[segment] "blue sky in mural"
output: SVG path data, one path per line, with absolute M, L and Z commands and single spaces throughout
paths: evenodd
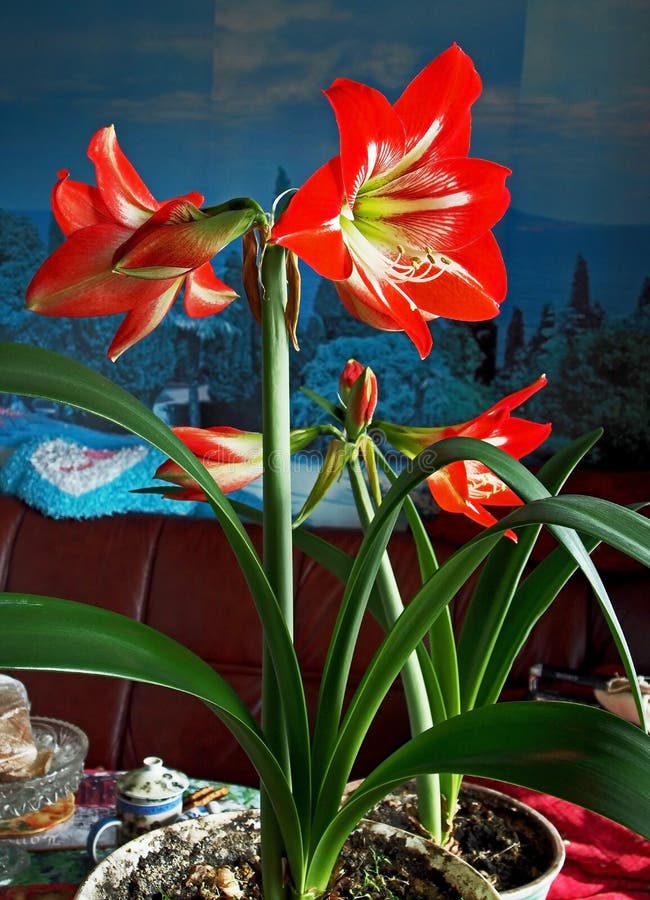
M 584 223 L 634 224 L 650 222 L 650 187 L 647 160 L 647 129 L 650 87 L 647 64 L 650 6 L 645 0 L 458 0 L 403 3 L 397 19 L 393 0 L 377 0 L 373 4 L 335 0 L 241 0 L 227 4 L 221 0 L 142 0 L 91 0 L 82 4 L 36 0 L 27 4 L 3 3 L 0 108 L 2 114 L 0 204 L 13 209 L 43 208 L 56 170 L 65 165 L 82 178 L 91 174 L 83 154 L 90 134 L 101 124 L 115 122 L 122 143 L 160 196 L 199 187 L 211 200 L 247 192 L 264 201 L 271 195 L 278 164 L 298 183 L 336 149 L 336 135 L 328 104 L 319 92 L 339 74 L 369 81 L 393 97 L 424 63 L 456 39 L 473 57 L 484 80 L 485 92 L 475 108 L 473 152 L 510 164 L 515 207 L 528 213 Z
M 578 363 L 561 338 L 578 254 L 587 261 L 594 327 L 588 335 L 593 359 L 601 360 L 601 345 L 627 348 L 611 370 L 605 366 L 589 389 L 590 370 L 574 380 L 585 406 L 575 427 L 584 430 L 609 419 L 613 435 L 650 420 L 646 407 L 633 405 L 650 392 L 639 385 L 639 361 L 645 359 L 649 315 L 639 327 L 642 291 L 650 272 L 650 173 L 648 165 L 650 2 L 643 0 L 417 0 L 396 5 L 395 0 L 174 0 L 32 0 L 28 3 L 6 0 L 0 12 L 0 209 L 29 212 L 47 238 L 50 191 L 58 170 L 67 167 L 75 179 L 91 181 L 94 174 L 85 154 L 90 136 L 101 126 L 114 122 L 122 146 L 159 201 L 194 189 L 204 193 L 209 204 L 248 194 L 269 208 L 280 165 L 296 187 L 339 148 L 333 114 L 321 91 L 340 75 L 373 84 L 393 100 L 423 66 L 455 40 L 472 56 L 485 87 L 473 110 L 472 155 L 492 159 L 511 168 L 512 207 L 496 231 L 508 268 L 509 292 L 490 339 L 497 380 L 475 385 L 473 368 L 466 371 L 468 405 L 474 413 L 483 406 L 485 386 L 504 392 L 549 369 L 557 374 L 553 410 L 563 405 L 566 431 L 571 429 L 581 397 L 565 396 L 564 372 Z M 520 311 L 524 321 L 518 367 L 507 363 L 509 334 Z M 303 322 L 309 322 L 319 279 L 304 268 Z M 390 356 L 393 370 L 405 373 L 413 366 L 412 348 L 405 339 Z M 530 353 L 531 341 L 539 337 L 549 305 L 556 311 L 555 331 L 542 333 L 544 352 Z M 427 362 L 441 384 L 445 343 L 436 341 L 437 350 Z M 650 423 L 625 453 L 634 465 L 638 446 L 650 447 Z M 312 378 L 324 364 L 320 355 L 309 373 Z M 592 397 L 598 397 L 602 410 L 593 411 Z

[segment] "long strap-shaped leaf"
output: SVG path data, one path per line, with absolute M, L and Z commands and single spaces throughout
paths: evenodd
M 428 654 L 424 646 L 418 648 L 418 653 L 426 682 L 435 721 L 447 717 L 460 711 L 460 699 L 455 639 L 450 609 L 446 607 L 437 618 L 429 634 L 431 657 L 425 661 L 424 656 Z M 437 569 L 439 564 L 428 533 L 421 517 L 411 497 L 405 497 L 403 505 L 403 511 L 406 517 L 416 551 L 422 584 L 429 579 Z M 376 454 L 383 470 L 391 484 L 395 483 L 397 475 L 381 452 L 376 450 Z
M 467 438 L 450 438 L 437 443 L 433 454 L 429 447 L 413 460 L 392 486 L 384 498 L 370 527 L 365 535 L 348 579 L 325 664 L 316 715 L 313 746 L 314 781 L 317 786 L 331 764 L 331 756 L 342 709 L 354 647 L 373 583 L 397 515 L 405 497 L 427 476 L 437 469 L 461 459 L 478 459 L 485 463 L 511 486 L 515 484 L 517 492 L 527 499 L 546 497 L 549 493 L 520 463 L 485 442 Z M 335 795 L 327 789 L 318 799 L 317 804 L 325 816 L 324 807 L 336 802 Z M 437 611 L 444 609 L 442 603 Z M 432 617 L 429 624 L 436 620 Z
M 351 700 L 335 744 L 332 749 L 320 788 L 315 817 L 314 834 L 322 833 L 332 816 L 331 797 L 340 797 L 364 737 L 385 695 L 402 668 L 404 661 L 416 647 L 437 617 L 462 585 L 482 561 L 499 539 L 499 535 L 491 535 L 478 543 L 468 544 L 447 560 L 412 599 L 376 652 Z
M 221 525 L 247 581 L 265 631 L 265 635 L 279 682 L 286 686 L 282 698 L 285 704 L 292 758 L 298 771 L 309 772 L 309 727 L 300 671 L 292 641 L 275 597 L 258 556 L 243 526 L 229 502 L 205 468 L 189 450 L 151 410 L 122 388 L 82 364 L 48 350 L 24 344 L 0 343 L 0 392 L 43 397 L 72 405 L 109 420 L 135 434 L 177 462 L 204 490 L 217 514 Z
M 476 704 L 483 705 L 496 702 L 504 686 L 513 661 L 522 648 L 533 627 L 551 604 L 559 592 L 579 568 L 577 562 L 564 547 L 557 547 L 542 561 L 534 569 L 517 588 L 513 602 L 493 650 L 482 681 Z M 586 551 L 590 553 L 601 543 L 599 539 L 584 534 L 583 539 Z M 648 504 L 639 504 L 630 508 L 641 509 Z
M 208 705 L 231 731 L 257 769 L 273 804 L 291 860 L 292 871 L 299 880 L 303 859 L 301 828 L 291 789 L 276 759 L 269 751 L 249 710 L 229 684 L 198 656 L 171 638 L 142 623 L 100 607 L 49 597 L 14 593 L 0 595 L 0 662 L 3 667 L 56 670 L 116 676 L 168 687 L 196 696 Z
M 514 594 L 541 530 L 540 524 L 518 531 L 518 541 L 504 540 L 495 548 L 484 566 L 470 601 L 458 642 L 458 652 L 463 708 L 473 708 L 484 677 L 484 672 L 511 606 Z M 577 439 L 564 447 L 542 466 L 536 476 L 551 494 L 557 494 L 574 468 L 592 447 L 602 433 L 600 429 Z M 513 661 L 514 657 L 509 656 L 509 662 Z
M 579 522 L 585 531 L 595 531 L 612 545 L 647 564 L 650 560 L 650 523 L 630 511 L 607 502 L 581 497 L 558 497 L 535 501 L 517 509 L 496 525 L 474 538 L 450 557 L 416 595 L 375 654 L 350 704 L 335 747 L 330 755 L 330 766 L 322 782 L 316 829 L 325 825 L 329 810 L 327 797 L 339 792 L 342 778 L 346 777 L 373 716 L 405 659 L 414 648 L 438 613 L 490 550 L 499 534 L 511 527 L 541 523 L 563 527 L 556 530 L 577 558 L 595 589 L 599 589 L 599 579 L 582 544 L 577 540 L 577 550 L 570 540 L 572 532 L 568 530 Z M 633 665 L 623 635 L 620 654 L 626 656 L 631 681 L 639 694 Z M 611 605 L 603 588 L 602 603 Z M 587 515 L 584 507 L 588 500 L 590 508 Z
M 486 464 L 510 485 L 516 484 L 517 493 L 529 500 L 548 496 L 546 489 L 516 460 L 485 442 L 469 438 L 456 437 L 443 440 L 436 445 L 434 454 L 428 447 L 413 460 L 393 485 L 384 498 L 370 527 L 364 536 L 347 583 L 325 664 L 314 729 L 314 777 L 316 785 L 329 763 L 336 730 L 340 719 L 353 653 L 361 622 L 378 569 L 403 500 L 424 478 L 435 470 L 458 460 L 477 459 Z
M 319 884 L 342 842 L 361 816 L 392 789 L 417 774 L 428 772 L 462 771 L 477 776 L 499 779 L 563 798 L 608 817 L 650 839 L 650 740 L 641 730 L 606 712 L 587 706 L 564 702 L 498 704 L 463 713 L 411 740 L 376 768 L 362 783 L 326 830 L 312 857 L 307 884 Z

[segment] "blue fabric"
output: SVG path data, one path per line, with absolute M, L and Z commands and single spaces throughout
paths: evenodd
M 0 470 L 0 490 L 18 497 L 31 506 L 52 517 L 82 519 L 133 511 L 186 515 L 196 514 L 205 504 L 168 500 L 159 495 L 131 493 L 136 489 L 163 483 L 153 481 L 153 474 L 163 458 L 160 453 L 144 445 L 129 441 L 121 446 L 111 440 L 112 446 L 104 448 L 59 437 L 26 440 L 13 450 Z

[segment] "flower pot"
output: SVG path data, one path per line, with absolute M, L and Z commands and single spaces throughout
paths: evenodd
M 519 886 L 498 891 L 499 895 L 506 900 L 544 900 L 549 892 L 550 887 L 562 868 L 566 854 L 563 840 L 555 826 L 545 817 L 528 805 L 502 792 L 479 785 L 466 785 L 462 790 L 467 798 L 471 798 L 492 810 L 497 815 L 511 821 L 522 842 L 525 841 L 539 852 L 539 856 L 535 863 L 537 875 Z
M 195 893 L 184 885 L 195 883 L 206 871 L 205 866 L 211 866 L 213 879 L 219 867 L 228 868 L 236 883 L 234 892 L 222 895 L 243 898 L 260 895 L 245 892 L 246 888 L 258 884 L 256 873 L 259 848 L 259 815 L 256 810 L 218 814 L 183 821 L 152 831 L 120 847 L 98 865 L 79 888 L 74 900 L 150 900 L 164 890 L 173 900 L 177 897 L 191 898 L 210 895 Z M 371 844 L 377 849 L 371 857 L 374 861 L 368 878 L 378 877 L 377 859 L 407 857 L 416 862 L 415 874 L 405 873 L 411 897 L 417 880 L 421 879 L 423 900 L 461 900 L 498 900 L 498 894 L 485 878 L 452 854 L 419 837 L 380 823 L 363 821 L 353 834 L 341 857 L 341 867 L 335 872 L 337 896 L 346 897 L 341 885 L 353 867 L 350 861 L 360 854 L 359 848 Z M 245 880 L 249 875 L 253 880 L 249 883 Z
M 502 792 L 482 786 L 465 782 L 461 790 L 459 812 L 456 817 L 453 838 L 454 850 L 495 884 L 500 896 L 506 900 L 544 900 L 553 881 L 561 870 L 565 857 L 564 843 L 555 826 L 530 806 Z M 390 795 L 369 814 L 370 818 L 389 822 L 419 833 L 425 833 L 417 819 L 417 798 L 413 783 Z

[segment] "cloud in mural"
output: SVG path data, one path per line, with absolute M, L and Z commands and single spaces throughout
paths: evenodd
M 503 0 L 499 3 L 414 0 L 400 11 L 399 28 L 386 28 L 394 19 L 393 0 L 376 0 L 371 12 L 363 0 L 292 0 L 227 2 L 144 0 L 140 3 L 87 4 L 81 14 L 68 4 L 38 1 L 28 6 L 13 4 L 3 12 L 4 47 L 0 57 L 0 101 L 3 123 L 0 193 L 7 208 L 44 208 L 55 173 L 65 163 L 84 179 L 86 160 L 78 150 L 98 126 L 115 121 L 134 157 L 154 159 L 154 177 L 161 195 L 180 191 L 186 174 L 198 175 L 206 194 L 270 194 L 278 164 L 298 183 L 337 147 L 333 118 L 320 91 L 341 75 L 372 83 L 394 100 L 401 87 L 434 55 L 455 40 L 474 57 L 486 87 L 475 107 L 473 153 L 501 161 L 513 169 L 514 205 L 529 213 L 586 222 L 648 222 L 650 206 L 645 128 L 650 114 L 650 97 L 645 42 L 650 26 L 650 4 L 643 0 Z M 180 127 L 173 140 L 184 148 L 171 162 L 160 149 L 169 146 L 170 130 Z

